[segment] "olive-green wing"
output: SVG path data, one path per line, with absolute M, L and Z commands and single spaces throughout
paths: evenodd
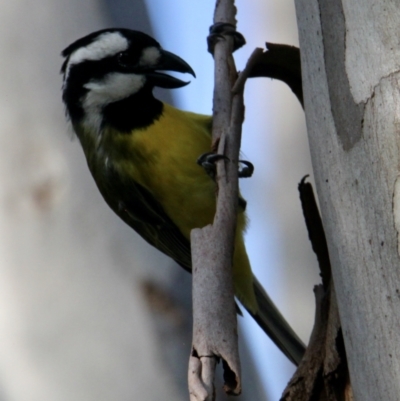
M 191 271 L 191 256 L 190 241 L 183 235 L 179 229 L 169 217 L 160 204 L 148 190 L 130 178 L 123 177 L 113 169 L 109 168 L 99 182 L 96 181 L 101 192 L 106 201 L 113 210 L 132 228 L 149 243 L 170 257 L 187 270 Z

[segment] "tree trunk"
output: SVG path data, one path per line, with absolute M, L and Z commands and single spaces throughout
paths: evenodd
M 399 76 L 398 69 L 400 55 L 397 31 L 400 24 L 400 10 L 396 2 L 367 0 L 296 0 L 301 52 L 305 107 L 312 159 L 322 215 L 328 242 L 353 391 L 356 400 L 375 400 L 398 401 L 400 392 L 400 273 L 399 264 L 400 190 L 399 170 L 400 160 L 398 131 L 400 110 Z

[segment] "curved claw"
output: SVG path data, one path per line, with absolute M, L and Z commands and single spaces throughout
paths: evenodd
M 229 35 L 233 37 L 233 52 L 243 46 L 246 42 L 245 38 L 241 33 L 237 32 L 235 26 L 229 23 L 220 22 L 213 25 L 209 28 L 209 35 L 207 38 L 208 50 L 212 55 L 214 52 L 214 48 L 217 41 L 223 39 L 223 35 Z
M 254 171 L 254 166 L 251 162 L 243 160 L 239 160 L 239 163 L 243 164 L 245 166 L 239 170 L 238 175 L 239 178 L 248 178 L 252 176 Z
M 216 173 L 216 168 L 215 163 L 218 161 L 223 159 L 229 161 L 229 159 L 226 155 L 216 154 L 212 152 L 208 152 L 203 154 L 197 159 L 197 164 L 198 164 L 203 167 L 207 174 L 213 179 L 215 179 Z
M 228 161 L 230 160 L 227 156 L 210 152 L 208 152 L 201 155 L 197 160 L 197 164 L 203 167 L 207 174 L 213 179 L 215 179 L 216 173 L 216 168 L 215 163 L 220 160 L 224 160 Z M 252 176 L 254 171 L 254 166 L 251 162 L 244 160 L 237 161 L 244 166 L 239 169 L 238 176 L 240 178 L 248 178 Z

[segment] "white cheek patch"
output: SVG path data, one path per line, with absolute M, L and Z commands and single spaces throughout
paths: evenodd
M 159 49 L 155 47 L 148 47 L 143 50 L 143 51 L 141 55 L 139 64 L 141 65 L 148 66 L 153 66 L 157 65 L 160 59 L 161 55 L 161 53 Z
M 70 56 L 65 76 L 68 77 L 71 66 L 89 60 L 98 60 L 118 54 L 120 52 L 127 50 L 129 46 L 128 40 L 118 32 L 107 32 L 100 35 L 94 42 L 87 46 L 76 50 Z
M 90 82 L 83 86 L 89 90 L 82 100 L 82 106 L 85 113 L 84 124 L 95 130 L 97 132 L 99 132 L 102 119 L 102 108 L 109 104 L 126 98 L 138 92 L 144 85 L 146 80 L 144 75 L 116 73 L 109 73 L 103 80 Z
M 85 98 L 85 102 L 87 102 L 91 105 L 101 106 L 102 107 L 110 103 L 121 100 L 139 91 L 144 85 L 146 80 L 144 75 L 131 74 L 127 74 L 115 72 L 106 75 L 103 80 L 91 81 L 83 86 L 89 90 Z

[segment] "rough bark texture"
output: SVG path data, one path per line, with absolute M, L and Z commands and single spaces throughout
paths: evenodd
M 322 280 L 322 284 L 315 288 L 316 307 L 313 331 L 304 357 L 294 375 L 288 384 L 282 396 L 282 401 L 353 401 L 353 395 L 349 380 L 347 358 L 343 343 L 342 329 L 339 317 L 335 292 L 331 277 L 331 266 L 325 233 L 311 184 L 306 181 L 307 175 L 301 181 L 298 187 L 305 221 L 312 248 L 317 257 Z
M 326 292 L 321 284 L 315 288 L 316 308 L 314 327 L 305 355 L 296 372 L 288 384 L 280 401 L 353 401 L 353 396 L 349 381 L 346 357 L 343 347 L 343 341 L 340 322 L 338 314 L 335 291 L 331 285 Z
M 300 41 L 305 108 L 314 172 L 329 249 L 353 391 L 356 400 L 379 400 L 394 401 L 400 398 L 400 349 L 399 332 L 400 310 L 400 282 L 398 232 L 400 207 L 398 193 L 400 159 L 398 125 L 398 116 L 400 112 L 399 73 L 398 68 L 400 55 L 396 33 L 400 22 L 400 10 L 394 2 L 384 1 L 377 3 L 371 0 L 336 1 L 320 0 L 296 0 Z

